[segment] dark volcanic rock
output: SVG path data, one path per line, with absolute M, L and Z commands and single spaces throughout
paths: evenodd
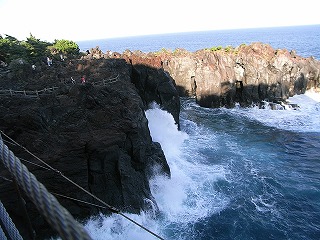
M 170 76 L 163 71 L 158 69 L 149 68 L 144 65 L 133 65 L 132 81 L 137 88 L 139 93 L 144 100 L 146 104 L 151 102 L 155 102 L 159 104 L 162 108 L 166 110 L 172 114 L 176 123 L 179 127 L 180 102 L 179 95 L 173 80 Z
M 217 50 L 204 49 L 194 52 L 189 52 L 182 49 L 177 49 L 173 52 L 163 51 L 155 53 L 127 52 L 123 53 L 121 57 L 130 59 L 133 65 L 138 64 L 142 64 L 154 67 L 163 71 L 174 80 L 180 96 L 195 96 L 198 104 L 205 107 L 233 107 L 237 101 L 244 107 L 253 103 L 259 103 L 264 100 L 273 101 L 285 100 L 292 95 L 304 93 L 307 89 L 316 88 L 320 89 L 320 62 L 312 57 L 306 58 L 299 57 L 292 51 L 290 52 L 284 49 L 273 49 L 269 44 L 255 43 L 248 45 L 244 45 L 234 48 L 228 48 Z M 140 70 L 140 79 L 148 79 L 148 73 L 143 74 Z
M 179 129 L 180 100 L 178 91 L 174 81 L 168 72 L 164 71 L 162 61 L 153 54 L 145 54 L 139 51 L 133 53 L 127 50 L 120 57 L 124 59 L 131 64 L 132 68 L 132 81 L 137 88 L 140 95 L 145 102 L 146 105 L 151 102 L 155 102 L 159 104 L 162 108 L 172 114 L 172 115 Z
M 90 60 L 84 59 L 80 61 L 71 61 L 69 65 L 47 69 L 47 83 L 56 83 L 55 74 L 60 71 L 59 89 L 52 94 L 42 95 L 38 98 L 1 96 L 0 113 L 0 127 L 2 131 L 43 160 L 66 175 L 70 179 L 97 196 L 108 204 L 124 211 L 135 213 L 157 207 L 149 188 L 149 179 L 153 173 L 154 168 L 161 169 L 163 173 L 170 177 L 170 170 L 160 145 L 152 141 L 144 111 L 153 98 L 149 92 L 150 98 L 142 100 L 135 86 L 131 81 L 132 66 L 123 60 L 112 59 Z M 41 182 L 52 192 L 89 202 L 97 203 L 89 196 L 53 172 L 43 168 L 25 163 Z M 0 192 L 1 200 L 27 240 L 26 223 L 19 209 L 15 190 L 12 182 L 6 180 L 11 178 L 7 171 L 1 167 L 0 174 Z M 103 210 L 81 203 L 58 197 L 61 204 L 66 207 L 75 218 L 82 220 L 100 211 L 111 213 L 107 210 Z M 43 218 L 35 209 L 28 197 L 24 195 L 28 212 L 38 239 L 54 234 Z M 19 147 L 9 144 L 8 146 L 18 157 L 39 163 Z M 72 76 L 77 79 L 85 73 L 88 84 L 63 84 L 64 80 L 68 80 Z M 19 87 L 41 87 L 43 83 L 37 85 L 37 81 L 31 80 L 27 83 L 21 83 Z M 120 76 L 116 80 L 101 86 L 97 84 L 103 80 L 116 75 Z M 176 97 L 177 93 L 170 89 L 162 88 L 168 99 Z M 150 92 L 154 92 L 153 81 L 146 84 Z M 150 68 L 150 72 L 156 71 Z M 173 96 L 169 96 L 170 90 Z
M 145 53 L 127 51 L 122 54 L 108 52 L 104 55 L 98 48 L 92 49 L 90 53 L 80 59 L 67 59 L 63 61 L 54 61 L 50 67 L 44 63 L 36 66 L 36 70 L 30 70 L 27 63 L 18 61 L 10 67 L 0 67 L 0 89 L 27 90 L 40 90 L 54 86 L 58 88 L 53 92 L 47 91 L 36 98 L 0 95 L 0 129 L 16 141 L 81 186 L 94 194 L 107 203 L 123 211 L 138 213 L 142 210 L 157 207 L 149 188 L 149 178 L 154 174 L 159 172 L 170 177 L 170 170 L 160 145 L 152 141 L 144 112 L 153 101 L 172 114 L 179 127 L 180 102 L 179 96 L 195 96 L 198 103 L 202 106 L 209 107 L 232 106 L 237 102 L 246 105 L 263 100 L 280 101 L 295 94 L 300 94 L 311 88 L 317 88 L 320 82 L 320 62 L 312 58 L 302 58 L 285 50 L 274 50 L 268 45 L 257 43 L 247 46 L 243 45 L 231 50 L 223 49 L 218 51 L 202 50 L 192 53 L 179 49 L 172 52 Z M 25 239 L 32 239 L 26 228 L 27 221 L 9 173 L 2 167 L 0 171 L 0 198 L 22 233 Z M 98 203 L 93 199 L 52 171 L 39 166 L 26 163 L 28 167 L 50 191 L 85 201 Z M 29 200 L 27 196 L 23 195 L 33 228 L 37 231 L 37 238 L 41 239 L 54 233 Z M 89 205 L 64 198 L 59 195 L 58 199 L 76 219 L 83 220 L 101 210 Z M 11 150 L 20 158 L 39 163 L 23 150 L 6 139 Z M 86 79 L 87 84 L 80 84 L 82 76 Z M 72 84 L 71 78 L 75 80 L 76 84 Z M 111 211 L 102 210 L 107 213 Z
M 297 94 L 304 93 L 307 89 L 319 87 L 320 81 L 320 62 L 312 58 L 303 58 L 296 55 L 292 52 L 290 53 L 286 50 L 274 50 L 270 45 L 259 43 L 255 43 L 247 46 L 242 45 L 234 49 L 222 49 L 217 51 L 205 50 L 201 50 L 194 53 L 190 53 L 183 51 L 173 54 L 164 56 L 164 69 L 170 73 L 180 90 L 180 95 L 195 96 L 197 101 L 201 106 L 208 107 L 218 107 L 222 106 L 231 107 L 237 102 L 244 106 L 254 103 L 258 103 L 264 100 L 274 101 L 285 100 L 290 96 Z M 237 83 L 241 84 L 241 88 L 237 88 Z

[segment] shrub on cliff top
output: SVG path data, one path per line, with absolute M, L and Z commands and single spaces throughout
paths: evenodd
M 227 46 L 224 50 L 226 51 L 224 52 L 230 52 L 234 50 L 235 49 L 231 46 Z
M 79 50 L 79 46 L 74 42 L 69 40 L 61 39 L 63 40 L 56 40 L 51 48 L 52 49 L 54 49 L 60 53 L 67 54 L 79 54 L 80 48 Z
M 224 47 L 220 46 L 216 46 L 209 49 L 212 51 L 217 51 L 222 49 Z

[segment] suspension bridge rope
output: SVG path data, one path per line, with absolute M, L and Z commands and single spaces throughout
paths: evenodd
M 0 136 L 0 157 L 4 164 L 18 184 L 24 191 L 40 212 L 46 219 L 53 229 L 57 231 L 62 239 L 71 240 L 90 240 L 91 238 L 81 225 L 77 222 L 67 210 L 62 206 L 60 204 L 54 196 L 48 192 L 44 185 L 39 182 L 33 174 L 29 172 L 26 166 L 21 163 L 21 162 L 13 153 L 3 142 L 1 135 Z
M 1 227 L 1 224 L 0 226 L 0 239 L 3 240 L 7 240 L 7 238 L 4 233 Z
M 54 168 L 44 161 L 31 152 L 23 146 L 16 142 L 8 136 L 2 131 L 0 129 L 0 141 L 1 139 L 1 134 L 2 134 L 12 141 L 12 143 L 20 147 L 28 153 L 39 161 L 45 166 L 44 168 L 52 170 L 54 172 L 87 194 L 103 205 L 104 205 L 106 209 L 110 210 L 112 212 L 120 215 L 128 220 L 138 226 L 142 229 L 159 239 L 164 240 L 165 239 L 155 233 L 136 221 L 129 217 L 123 213 L 118 209 L 108 204 L 76 183 L 70 179 L 61 172 L 58 170 Z M 76 200 L 78 199 L 73 199 L 69 197 L 69 199 Z M 101 207 L 103 206 L 100 206 L 96 205 L 96 206 Z M 90 205 L 94 205 L 96 204 L 92 204 Z
M 18 240 L 23 240 L 23 239 L 15 225 L 10 217 L 0 199 L 0 220 L 1 220 L 6 231 L 11 239 Z M 1 232 L 0 230 L 0 239 L 4 239 L 1 237 L 2 232 L 4 235 L 3 231 Z M 0 229 L 2 230 L 2 228 Z

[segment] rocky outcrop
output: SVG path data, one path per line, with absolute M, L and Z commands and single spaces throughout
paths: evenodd
M 239 101 L 243 106 L 266 99 L 272 101 L 283 100 L 292 95 L 302 93 L 307 89 L 318 86 L 320 62 L 312 58 L 302 58 L 286 50 L 274 50 L 268 45 L 257 43 L 247 46 L 243 45 L 234 49 L 202 50 L 192 53 L 179 48 L 173 52 L 163 51 L 155 53 L 147 53 L 126 51 L 122 54 L 109 52 L 103 54 L 97 47 L 80 59 L 54 60 L 51 66 L 41 63 L 33 69 L 26 63 L 19 61 L 14 64 L 15 72 L 9 67 L 0 65 L 0 89 L 29 90 L 37 90 L 54 86 L 59 87 L 53 94 L 41 95 L 37 98 L 32 98 L 9 96 L 0 96 L 0 129 L 16 141 L 81 186 L 111 205 L 123 211 L 138 213 L 143 210 L 157 207 L 149 188 L 149 179 L 154 173 L 154 168 L 161 169 L 161 173 L 170 176 L 170 170 L 160 145 L 152 141 L 144 112 L 153 101 L 172 114 L 179 127 L 180 104 L 179 96 L 195 96 L 197 101 L 201 106 L 208 107 L 232 106 Z M 83 220 L 102 209 L 61 197 L 61 194 L 84 201 L 95 203 L 93 199 L 46 168 L 26 163 L 29 168 L 50 191 L 60 194 L 58 199 L 76 219 Z M 0 196 L 2 201 L 22 233 L 25 239 L 32 239 L 25 226 L 28 222 L 17 197 L 17 191 L 9 173 L 1 167 L 0 172 Z M 32 226 L 37 234 L 37 240 L 55 234 L 25 195 L 23 195 Z M 22 149 L 5 139 L 15 154 L 21 159 L 34 160 Z M 86 84 L 80 84 L 83 76 L 86 80 Z
M 137 88 L 140 95 L 145 102 L 145 103 L 152 102 L 157 102 L 162 108 L 171 113 L 179 129 L 180 100 L 176 85 L 174 81 L 170 75 L 162 69 L 162 64 L 160 58 L 155 58 L 152 54 L 148 55 L 144 55 L 142 52 L 138 52 L 132 53 L 129 51 L 125 51 L 120 57 L 124 59 L 131 64 L 133 70 L 132 73 L 132 81 Z
M 173 52 L 164 50 L 152 53 L 143 53 L 139 51 L 132 52 L 127 50 L 123 54 L 107 52 L 106 54 L 98 53 L 92 55 L 98 57 L 124 59 L 133 66 L 133 80 L 142 98 L 156 101 L 163 104 L 170 113 L 171 111 L 178 124 L 178 103 L 174 88 L 178 90 L 180 96 L 194 96 L 199 105 L 205 107 L 233 107 L 237 102 L 246 107 L 252 103 L 259 104 L 263 101 L 275 102 L 284 101 L 290 96 L 303 93 L 308 89 L 320 90 L 320 62 L 312 57 L 306 58 L 298 56 L 295 52 L 284 49 L 273 49 L 270 45 L 261 43 L 254 43 L 249 45 L 241 45 L 235 48 L 223 48 L 205 49 L 194 52 L 189 52 L 183 49 L 177 49 Z M 153 80 L 156 75 L 156 81 Z
M 259 103 L 264 100 L 273 101 L 284 101 L 290 96 L 303 93 L 308 89 L 313 88 L 320 88 L 320 62 L 312 57 L 308 58 L 303 58 L 296 55 L 294 51 L 290 52 L 284 49 L 273 49 L 270 45 L 259 43 L 254 43 L 250 45 L 242 45 L 236 48 L 214 49 L 204 49 L 192 53 L 182 49 L 177 49 L 173 52 L 164 51 L 146 54 L 139 52 L 129 54 L 125 52 L 123 55 L 128 56 L 135 63 L 137 58 L 141 62 L 147 63 L 156 68 L 160 68 L 168 75 L 174 79 L 176 86 L 179 91 L 180 96 L 195 96 L 198 104 L 205 107 L 222 107 L 220 106 L 233 107 L 237 101 L 244 107 L 253 103 Z
M 41 89 L 45 86 L 59 86 L 53 94 L 41 95 L 37 98 L 32 98 L 9 96 L 1 96 L 0 111 L 0 127 L 2 131 L 43 160 L 66 175 L 70 179 L 97 196 L 108 204 L 126 212 L 137 213 L 151 208 L 156 211 L 157 205 L 149 189 L 149 179 L 154 173 L 153 168 L 170 177 L 170 170 L 162 150 L 160 144 L 152 141 L 144 111 L 153 100 L 159 100 L 163 104 L 172 99 L 179 102 L 178 94 L 172 84 L 170 79 L 157 70 L 146 66 L 140 66 L 135 69 L 123 59 L 93 58 L 89 55 L 79 60 L 71 60 L 67 62 L 54 62 L 52 66 L 41 66 L 42 70 L 38 70 L 29 78 L 15 83 L 9 78 L 3 78 L 1 88 L 5 89 L 9 86 L 29 90 Z M 97 203 L 89 196 L 50 170 L 24 162 L 28 167 L 45 186 L 52 192 L 93 203 Z M 0 173 L 0 192 L 1 200 L 20 229 L 25 239 L 32 239 L 26 228 L 27 224 L 26 215 L 22 213 L 14 186 L 10 175 L 5 169 L 1 168 Z M 23 195 L 32 226 L 37 234 L 37 240 L 55 234 L 29 200 L 27 196 Z M 79 202 L 64 198 L 59 195 L 58 199 L 62 205 L 66 207 L 76 219 L 83 220 L 100 211 L 111 212 Z M 21 159 L 25 159 L 40 164 L 22 149 L 10 143 L 8 139 L 4 138 L 13 152 Z M 148 77 L 144 79 L 143 86 L 138 75 L 148 73 Z M 80 84 L 80 77 L 85 75 L 87 84 Z M 71 83 L 71 77 L 76 80 L 76 84 Z M 157 96 L 150 96 L 158 91 Z M 106 79 L 104 86 L 100 84 Z M 139 86 L 139 91 L 135 86 Z
M 193 54 L 183 54 L 183 58 L 179 55 L 167 60 L 164 65 L 164 69 L 169 72 L 179 86 L 184 90 L 179 93 L 187 95 L 195 95 L 198 103 L 202 106 L 209 107 L 234 106 L 236 101 L 245 106 L 253 102 L 258 103 L 263 100 L 275 101 L 280 100 L 284 100 L 293 95 L 303 93 L 309 88 L 315 87 L 319 84 L 320 78 L 319 72 L 320 68 L 320 62 L 312 58 L 302 58 L 285 50 L 274 50 L 271 46 L 264 44 L 257 43 L 247 46 L 243 45 L 235 49 L 230 50 L 222 49 L 218 51 L 205 50 L 199 51 Z

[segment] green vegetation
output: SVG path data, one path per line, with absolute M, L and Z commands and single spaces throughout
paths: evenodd
M 31 34 L 27 39 L 28 40 L 20 41 L 13 37 L 8 35 L 2 36 L 0 34 L 0 61 L 1 61 L 9 65 L 13 60 L 22 59 L 30 64 L 34 64 L 41 61 L 48 56 L 53 57 L 59 54 L 68 55 L 78 55 L 80 50 L 78 45 L 75 42 L 67 40 L 55 40 L 54 43 L 45 42 L 38 39 Z
M 213 51 L 217 51 L 222 49 L 224 47 L 220 46 L 216 46 L 209 49 L 209 50 Z
M 222 46 L 216 46 L 209 48 L 204 49 L 210 51 L 214 52 L 219 51 L 223 51 L 227 53 L 239 54 L 238 53 L 238 48 L 234 48 L 233 46 L 229 45 L 230 46 L 226 46 L 224 49 Z M 244 46 L 247 44 L 242 44 L 239 46 Z
M 234 50 L 235 49 L 231 46 L 227 46 L 224 50 L 226 51 L 224 52 L 230 52 Z
M 212 47 L 206 50 L 214 51 L 212 52 L 223 50 L 226 52 L 229 52 L 234 49 L 232 46 L 228 46 L 224 48 L 221 46 L 216 46 Z
M 15 38 L 11 36 L 7 35 L 4 39 L 0 34 L 0 60 L 7 63 L 11 62 L 12 60 L 26 56 L 26 51 L 25 47 L 21 46 L 20 42 Z
M 50 48 L 55 50 L 63 54 L 75 54 L 73 55 L 79 54 L 80 48 L 79 50 L 79 46 L 74 42 L 69 40 L 65 40 L 63 39 L 61 40 L 55 40 L 55 41 L 52 47 L 50 47 Z
M 25 48 L 26 53 L 27 54 L 22 57 L 24 58 L 29 62 L 35 62 L 40 61 L 42 57 L 47 55 L 51 53 L 48 50 L 49 45 L 50 47 L 50 43 L 42 41 L 41 40 L 36 38 L 31 34 L 30 33 L 30 37 L 28 37 L 26 41 L 22 41 L 21 40 L 20 45 Z

